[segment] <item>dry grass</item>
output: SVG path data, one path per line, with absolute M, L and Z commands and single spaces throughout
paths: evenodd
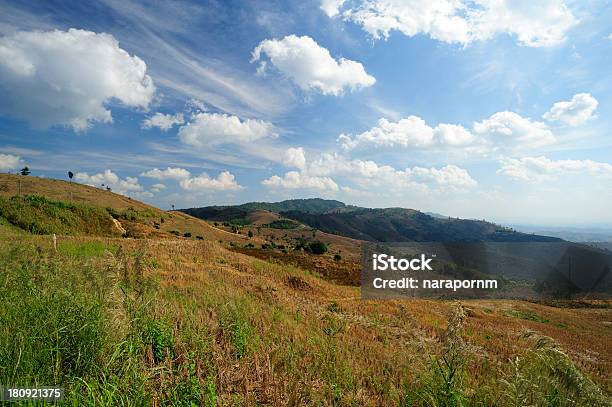
M 180 239 L 151 240 L 61 237 L 60 245 L 66 242 L 84 243 L 98 241 L 110 247 L 121 247 L 122 257 L 139 252 L 140 266 L 129 266 L 130 274 L 139 269 L 158 284 L 150 310 L 153 320 L 166 321 L 174 339 L 174 357 L 157 363 L 149 356 L 149 369 L 165 368 L 152 378 L 161 400 L 170 397 L 164 389 L 186 374 L 187 365 L 193 361 L 198 384 L 214 383 L 216 401 L 222 405 L 290 404 L 389 405 L 402 403 L 408 388 L 419 388 L 433 358 L 444 353 L 443 341 L 453 303 L 423 300 L 389 301 L 361 301 L 358 288 L 336 285 L 323 280 L 302 269 L 278 263 L 272 263 L 227 250 L 215 243 Z M 612 357 L 609 345 L 612 333 L 606 322 L 612 319 L 612 309 L 563 309 L 516 301 L 463 302 L 466 315 L 462 336 L 470 355 L 466 368 L 465 398 L 476 399 L 483 384 L 499 381 L 511 368 L 509 361 L 522 356 L 534 343 L 524 335 L 531 331 L 551 337 L 566 351 L 573 362 L 607 392 L 611 390 L 610 376 Z M 49 238 L 16 235 L 15 240 L 22 239 L 48 249 Z M 532 314 L 546 323 L 528 319 Z
M 0 223 L 0 254 L 10 253 L 13 248 L 24 249 L 28 256 L 10 259 L 0 277 L 8 276 L 19 266 L 23 267 L 22 277 L 35 272 L 32 284 L 48 269 L 63 273 L 60 286 L 47 286 L 45 290 L 60 290 L 65 285 L 86 291 L 74 293 L 87 300 L 99 298 L 107 334 L 97 362 L 103 371 L 85 372 L 81 380 L 66 383 L 75 396 L 73 404 L 141 405 L 155 398 L 168 405 L 191 400 L 197 405 L 506 405 L 511 396 L 492 401 L 490 395 L 507 395 L 536 400 L 543 394 L 580 395 L 577 384 L 590 393 L 612 393 L 612 308 L 559 308 L 519 301 L 467 301 L 461 305 L 461 324 L 453 322 L 454 303 L 428 300 L 361 301 L 359 288 L 335 284 L 322 278 L 320 269 L 343 270 L 331 257 L 335 246 L 342 245 L 347 264 L 358 257 L 359 241 L 329 236 L 332 252 L 324 257 L 295 253 L 282 258 L 280 252 L 262 259 L 222 247 L 217 240 L 243 245 L 248 242 L 267 242 L 266 230 L 252 238 L 232 233 L 181 213 L 153 210 L 151 219 L 122 222 L 142 238 L 58 237 L 58 253 L 53 253 L 50 236 L 33 236 Z M 447 354 L 449 331 L 462 346 L 450 368 L 436 369 Z M 83 200 L 87 187 L 21 176 L 44 185 L 31 184 L 54 198 L 53 182 L 65 188 L 79 188 Z M 551 338 L 555 345 L 544 351 L 534 350 L 533 334 Z M 525 385 L 527 374 L 537 374 L 540 391 Z M 445 375 L 451 370 L 460 373 L 461 381 L 449 383 Z M 171 231 L 190 232 L 193 238 L 174 237 Z M 273 237 L 278 241 L 289 237 L 280 229 Z M 444 404 L 438 398 L 442 395 L 456 404 Z M 567 402 L 550 405 L 593 405 Z M 107 191 L 93 190 L 92 194 L 105 195 Z M 316 231 L 320 241 L 328 237 Z M 200 233 L 206 240 L 195 240 Z

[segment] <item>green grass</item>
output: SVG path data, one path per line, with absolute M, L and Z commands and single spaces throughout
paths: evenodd
M 116 246 L 108 245 L 102 242 L 96 241 L 85 242 L 75 241 L 60 241 L 57 245 L 58 252 L 63 255 L 82 258 L 89 258 L 102 256 L 106 251 L 114 252 L 117 250 Z
M 54 233 L 62 235 L 95 235 L 110 236 L 117 233 L 110 216 L 106 210 L 101 208 L 82 204 L 74 204 L 50 200 L 44 197 L 36 195 L 28 195 L 26 196 L 15 196 L 8 198 L 0 197 L 0 219 L 4 222 L 17 227 L 33 234 L 50 234 Z
M 540 323 L 550 323 L 550 320 L 542 317 L 530 311 L 516 310 L 508 310 L 507 313 L 510 316 L 530 321 L 532 321 Z
M 142 329 L 137 313 L 147 314 L 141 300 L 126 297 L 118 304 L 112 298 L 116 295 L 117 285 L 111 283 L 115 277 L 111 268 L 84 264 L 80 255 L 75 258 L 70 254 L 42 252 L 34 246 L 24 245 L 9 247 L 3 245 L 0 251 L 0 297 L 3 301 L 0 310 L 0 384 L 12 386 L 66 386 L 66 405 L 138 405 L 150 398 L 149 375 L 143 362 L 146 348 L 139 339 Z M 86 249 L 87 256 L 94 256 L 90 249 Z M 99 247 L 93 245 L 83 247 Z

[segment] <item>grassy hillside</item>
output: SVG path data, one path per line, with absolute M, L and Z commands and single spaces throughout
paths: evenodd
M 108 207 L 116 209 L 126 209 L 130 208 L 139 209 L 149 209 L 149 205 L 119 194 L 77 183 L 53 179 L 0 173 L 0 196 L 4 197 L 8 197 L 16 195 L 29 195 L 34 194 L 44 196 L 52 200 L 76 203 L 94 204 L 101 207 Z
M 122 231 L 115 224 L 109 212 L 103 208 L 82 204 L 72 204 L 59 201 L 53 201 L 38 195 L 28 195 L 26 196 L 14 196 L 10 198 L 0 197 L 0 217 L 7 223 L 34 234 L 49 234 L 53 233 L 69 235 L 83 235 L 81 234 L 108 236 L 121 235 Z
M 215 243 L 180 239 L 150 240 L 61 237 L 55 254 L 47 237 L 25 236 L 0 241 L 0 295 L 5 301 L 0 310 L 0 382 L 10 385 L 46 385 L 57 383 L 67 387 L 67 405 L 151 405 L 154 398 L 162 405 L 375 405 L 426 406 L 436 405 L 561 406 L 610 405 L 610 328 L 600 323 L 611 318 L 611 309 L 562 309 L 517 302 L 476 302 L 460 304 L 429 301 L 360 301 L 358 289 L 333 285 L 294 267 L 262 261 L 225 250 Z
M 66 405 L 129 406 L 160 405 L 236 406 L 240 405 L 399 406 L 610 406 L 612 389 L 612 352 L 610 348 L 612 311 L 609 302 L 576 304 L 578 309 L 515 301 L 481 301 L 451 302 L 420 300 L 392 301 L 361 301 L 359 287 L 333 284 L 322 272 L 345 274 L 344 258 L 336 263 L 329 255 L 315 256 L 297 250 L 286 254 L 279 250 L 247 248 L 244 243 L 280 241 L 286 233 L 314 233 L 316 239 L 329 239 L 332 254 L 341 246 L 360 242 L 315 231 L 260 228 L 260 235 L 245 236 L 247 229 L 257 233 L 257 226 L 244 227 L 239 235 L 183 214 L 147 207 L 109 210 L 99 207 L 126 227 L 143 228 L 140 238 L 60 235 L 54 251 L 50 236 L 35 234 L 0 219 L 0 367 L 0 384 L 11 386 L 60 385 L 66 388 Z M 182 231 L 198 227 L 206 236 L 205 241 L 165 231 L 168 224 Z M 45 204 L 72 211 L 71 203 L 45 200 Z M 211 236 L 239 238 L 226 248 Z M 40 202 L 40 198 L 17 197 L 17 201 Z
M 194 240 L 199 236 L 205 239 L 243 244 L 248 240 L 246 236 L 235 234 L 210 225 L 206 222 L 179 211 L 165 211 L 128 197 L 101 189 L 60 180 L 0 173 L 0 222 L 20 229 L 44 234 L 53 233 L 59 234 L 116 236 L 127 232 L 128 237 L 143 238 L 165 238 L 188 235 Z M 256 242 L 262 243 L 261 239 L 255 238 Z M 40 231 L 31 230 L 40 226 Z

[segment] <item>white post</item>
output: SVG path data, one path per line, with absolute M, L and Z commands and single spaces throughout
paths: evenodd
M 52 237 L 53 247 L 54 252 L 57 252 L 57 238 L 55 232 Z

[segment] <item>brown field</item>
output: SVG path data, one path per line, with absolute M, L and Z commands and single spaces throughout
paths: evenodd
M 141 358 L 144 387 L 155 399 L 170 400 L 179 384 L 192 379 L 214 393 L 217 405 L 401 405 L 412 390 L 426 386 L 423 379 L 432 369 L 432 360 L 443 355 L 449 333 L 454 331 L 451 315 L 457 308 L 466 314 L 459 334 L 464 347 L 467 374 L 463 383 L 465 396 L 478 405 L 510 405 L 494 399 L 511 393 L 520 382 L 505 385 L 519 360 L 528 360 L 539 337 L 550 337 L 581 371 L 609 396 L 612 392 L 612 303 L 604 302 L 597 307 L 568 308 L 518 301 L 472 301 L 452 302 L 421 300 L 363 301 L 358 287 L 347 285 L 358 282 L 357 263 L 361 242 L 315 231 L 315 237 L 329 244 L 330 250 L 325 256 L 244 248 L 245 243 L 286 242 L 313 231 L 244 227 L 239 235 L 181 213 L 153 209 L 156 217 L 166 217 L 159 230 L 149 222 L 129 226 L 141 229 L 139 238 L 58 237 L 58 253 L 53 252 L 50 236 L 33 236 L 0 223 L 0 249 L 5 252 L 17 246 L 36 248 L 42 263 L 60 261 L 67 267 L 76 264 L 99 270 L 100 285 L 110 300 L 105 316 L 113 323 L 113 335 L 120 339 L 129 329 L 131 319 L 121 303 L 146 294 L 148 316 L 169 326 L 174 345 L 163 360 L 155 359 L 148 347 Z M 148 205 L 91 187 L 22 176 L 22 193 L 36 193 L 63 200 L 72 192 L 72 199 L 124 209 L 129 207 L 151 209 Z M 15 194 L 15 176 L 0 176 L 0 194 Z M 192 232 L 193 238 L 174 237 L 169 231 Z M 343 253 L 341 262 L 332 259 L 334 253 Z M 124 287 L 150 287 L 129 292 Z M 253 239 L 246 236 L 247 230 L 254 231 Z M 102 250 L 89 254 L 98 244 Z M 223 247 L 226 242 L 233 242 L 233 247 Z M 194 240 L 200 234 L 205 240 Z

